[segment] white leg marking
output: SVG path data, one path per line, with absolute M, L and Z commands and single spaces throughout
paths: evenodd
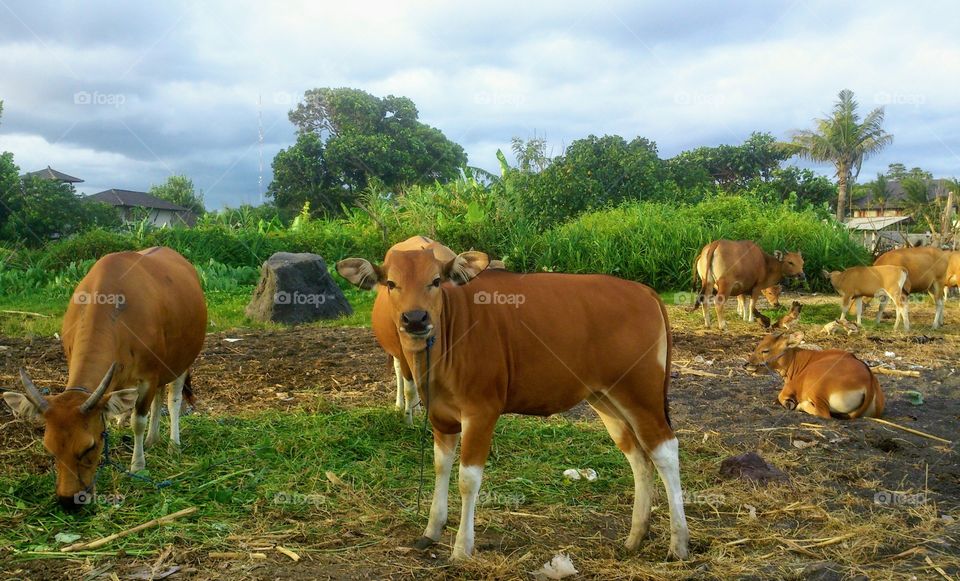
M 670 552 L 679 559 L 685 559 L 688 555 L 689 533 L 685 516 L 684 509 L 679 467 L 678 440 L 674 438 L 660 444 L 650 455 L 664 484 L 666 490 L 670 512 L 671 533 Z
M 145 447 L 149 448 L 155 444 L 159 436 L 158 434 L 162 393 L 164 386 L 160 386 L 157 390 L 154 398 L 151 404 L 148 430 L 145 443 Z
M 133 456 L 130 471 L 135 472 L 145 468 L 144 443 L 144 436 L 147 425 L 147 416 L 134 415 L 132 419 L 134 435 L 134 445 Z
M 454 548 L 451 558 L 453 560 L 459 560 L 467 558 L 472 554 L 474 546 L 474 525 L 476 504 L 484 470 L 483 466 L 465 466 L 461 464 L 459 471 L 459 486 L 462 502 L 461 518 Z
M 450 478 L 455 454 L 456 446 L 459 439 L 459 435 L 453 440 L 453 444 L 449 449 L 445 449 L 441 444 L 435 440 L 434 447 L 435 486 L 431 506 L 429 520 L 423 535 L 434 541 L 439 541 L 448 516 L 448 499 Z
M 397 388 L 396 386 L 396 396 L 395 405 L 396 409 L 401 410 L 405 409 L 404 404 L 404 380 L 401 369 L 401 365 L 399 359 L 393 358 Z
M 737 314 L 742 317 L 745 317 L 745 313 L 744 296 L 739 294 L 737 297 Z
M 750 322 L 754 322 L 754 317 L 753 312 L 756 307 L 756 300 L 751 296 L 747 298 L 747 303 L 749 308 L 748 312 L 744 313 L 744 319 Z
M 909 307 L 908 309 L 909 301 L 901 294 L 901 305 L 902 317 L 904 325 L 904 332 L 910 332 Z
M 405 415 L 405 419 L 408 425 L 413 425 L 413 412 L 417 405 L 419 405 L 420 401 L 419 395 L 414 381 L 404 379 Z
M 863 301 L 863 297 L 858 297 L 856 300 L 856 306 L 857 322 L 858 326 L 862 326 Z
M 635 490 L 634 505 L 630 532 L 625 544 L 627 550 L 635 550 L 639 545 L 648 532 L 652 503 L 652 467 L 651 463 L 642 450 L 636 448 L 626 455 L 634 476 Z
M 935 301 L 936 307 L 936 311 L 933 328 L 938 328 L 943 325 L 944 315 L 944 302 L 943 298 L 942 293 L 937 292 L 933 292 L 932 295 Z
M 171 445 L 180 448 L 180 432 L 179 419 L 182 403 L 182 392 L 188 371 L 186 371 L 171 383 L 168 394 L 168 409 L 170 420 L 170 437 Z

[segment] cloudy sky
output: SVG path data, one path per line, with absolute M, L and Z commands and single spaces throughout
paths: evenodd
M 405 95 L 416 103 L 423 119 L 466 148 L 471 164 L 494 170 L 496 148 L 507 149 L 511 136 L 546 136 L 554 154 L 586 134 L 640 135 L 656 141 L 664 158 L 694 146 L 741 142 L 753 130 L 769 131 L 781 139 L 827 111 L 840 88 L 854 89 L 863 109 L 886 106 L 887 129 L 895 135 L 894 145 L 864 166 L 867 177 L 894 161 L 926 168 L 938 176 L 960 176 L 960 39 L 956 32 L 960 8 L 955 2 L 853 2 L 840 8 L 832 1 L 650 2 L 603 0 L 577 4 L 540 1 L 283 2 L 193 1 L 150 3 L 84 1 L 0 0 L 0 98 L 5 102 L 0 128 L 0 150 L 11 151 L 24 172 L 50 166 L 86 180 L 80 190 L 88 194 L 112 187 L 143 190 L 175 173 L 185 173 L 204 191 L 209 208 L 258 202 L 258 100 L 262 101 L 264 188 L 273 154 L 295 140 L 286 113 L 307 88 L 354 86 L 378 95 Z

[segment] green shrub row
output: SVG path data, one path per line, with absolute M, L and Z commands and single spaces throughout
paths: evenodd
M 842 226 L 812 210 L 799 211 L 784 203 L 763 203 L 747 197 L 731 196 L 712 198 L 695 205 L 680 206 L 650 202 L 632 202 L 617 207 L 590 212 L 542 232 L 503 202 L 488 199 L 489 189 L 443 197 L 443 189 L 423 189 L 401 201 L 377 200 L 364 211 L 355 210 L 343 219 L 301 221 L 289 228 L 238 228 L 223 224 L 205 224 L 193 229 L 178 228 L 124 233 L 94 230 L 49 244 L 41 250 L 5 250 L 0 271 L 0 292 L 15 293 L 37 288 L 73 287 L 99 256 L 112 252 L 159 245 L 172 247 L 198 265 L 207 290 L 226 290 L 255 283 L 262 262 L 275 252 L 314 252 L 331 262 L 349 256 L 381 258 L 391 244 L 418 233 L 440 240 L 456 250 L 480 249 L 505 260 L 513 271 L 599 272 L 644 282 L 661 291 L 692 288 L 692 261 L 702 246 L 714 239 L 750 239 L 769 252 L 779 249 L 803 252 L 812 288 L 826 290 L 818 272 L 869 263 L 870 255 Z

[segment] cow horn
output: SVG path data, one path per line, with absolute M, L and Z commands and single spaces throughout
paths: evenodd
M 80 407 L 80 411 L 84 413 L 88 412 L 100 401 L 110 384 L 117 366 L 115 361 L 108 370 L 105 375 L 99 386 Z
M 49 404 L 32 381 L 25 370 L 21 367 L 20 372 L 21 381 L 25 389 L 25 395 L 38 409 L 42 413 L 48 409 Z

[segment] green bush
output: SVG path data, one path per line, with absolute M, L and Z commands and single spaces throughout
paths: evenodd
M 97 228 L 72 236 L 61 241 L 48 244 L 39 261 L 39 265 L 48 268 L 57 269 L 79 260 L 95 260 L 109 253 L 122 251 L 137 250 L 136 245 L 131 236 L 119 232 L 106 230 Z
M 632 203 L 613 209 L 585 214 L 544 234 L 542 238 L 542 252 L 537 262 L 537 268 L 570 272 L 601 272 L 641 281 L 660 290 L 691 288 L 693 261 L 703 246 L 715 239 L 739 239 L 754 240 L 767 252 L 778 250 L 802 251 L 812 288 L 827 290 L 818 273 L 825 268 L 829 270 L 870 263 L 870 255 L 861 245 L 851 238 L 843 226 L 821 218 L 813 211 L 797 212 L 782 204 L 764 205 L 743 197 L 723 197 L 706 201 L 694 206 L 675 207 L 652 203 Z

